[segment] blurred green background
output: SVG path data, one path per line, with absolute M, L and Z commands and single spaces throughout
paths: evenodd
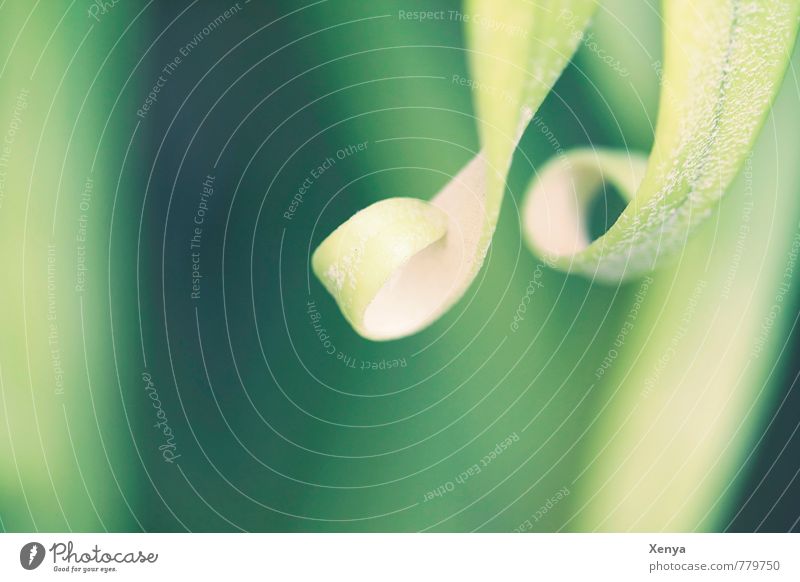
M 0 155 L 0 519 L 4 531 L 595 531 L 776 531 L 797 530 L 800 513 L 796 322 L 800 200 L 800 98 L 795 55 L 778 101 L 733 190 L 675 264 L 641 280 L 614 287 L 549 270 L 523 246 L 517 208 L 528 182 L 544 161 L 573 146 L 601 145 L 647 152 L 658 106 L 661 32 L 657 2 L 604 1 L 577 55 L 529 127 L 517 151 L 489 260 L 467 296 L 434 326 L 408 339 L 376 344 L 354 334 L 309 268 L 310 253 L 333 228 L 373 201 L 400 195 L 429 199 L 479 149 L 459 2 L 348 1 L 292 2 L 28 2 L 0 2 Z M 600 233 L 620 209 L 611 192 L 596 207 L 592 226 Z M 407 13 L 434 10 L 438 16 L 420 22 Z

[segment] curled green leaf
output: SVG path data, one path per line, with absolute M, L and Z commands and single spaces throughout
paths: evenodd
M 800 4 L 794 0 L 773 0 L 765 2 L 747 2 L 740 0 L 671 0 L 663 3 L 665 62 L 661 79 L 662 87 L 654 144 L 639 191 L 628 186 L 620 189 L 630 202 L 617 221 L 604 235 L 591 244 L 586 244 L 586 228 L 574 228 L 576 217 L 562 211 L 573 200 L 584 200 L 598 185 L 584 179 L 588 162 L 599 174 L 608 169 L 609 154 L 601 151 L 593 158 L 582 152 L 565 156 L 559 169 L 549 169 L 531 189 L 533 201 L 528 204 L 526 215 L 527 237 L 534 251 L 553 251 L 548 256 L 554 266 L 610 282 L 643 275 L 676 255 L 699 224 L 706 220 L 737 174 L 778 91 L 796 38 Z M 548 205 L 559 211 L 545 233 L 541 231 Z
M 507 0 L 490 2 L 468 0 L 464 9 L 470 37 L 471 61 L 477 92 L 482 149 L 429 203 L 404 197 L 381 201 L 355 214 L 320 245 L 312 257 L 312 267 L 355 330 L 369 339 L 388 340 L 413 334 L 436 320 L 465 293 L 482 265 L 496 225 L 503 194 L 505 178 L 514 151 L 524 128 L 574 53 L 579 39 L 574 33 L 576 25 L 583 30 L 595 6 L 594 0 L 575 0 L 561 3 L 562 9 L 569 9 L 573 19 L 567 20 L 549 3 L 536 3 Z

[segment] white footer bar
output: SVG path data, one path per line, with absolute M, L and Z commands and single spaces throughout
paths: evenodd
M 0 534 L 0 580 L 203 580 L 207 579 L 242 580 L 410 581 L 451 580 L 462 582 L 474 580 L 654 580 L 741 580 L 800 581 L 800 536 L 794 534 L 334 534 Z

